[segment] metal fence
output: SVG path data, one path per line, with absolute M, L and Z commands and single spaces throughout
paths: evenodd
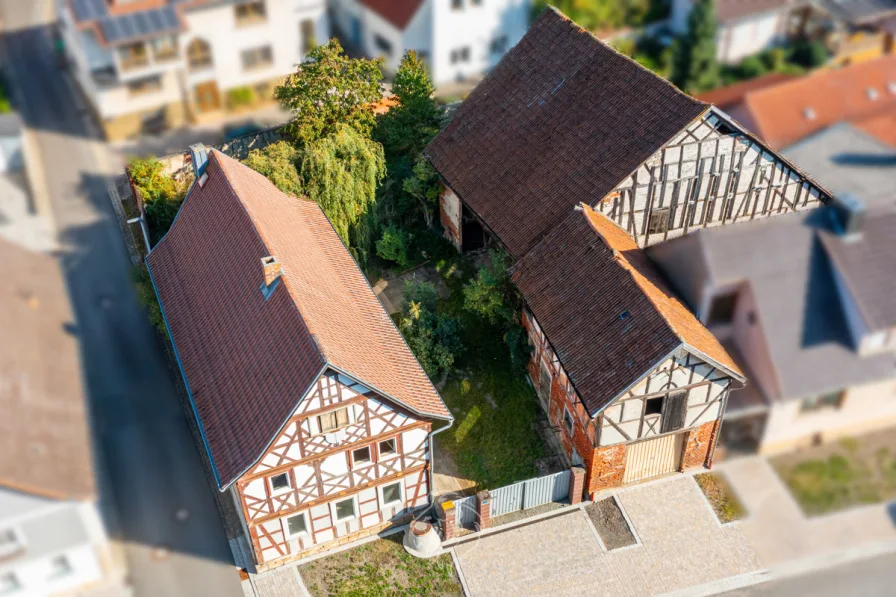
M 560 502 L 565 500 L 569 497 L 570 469 L 558 473 L 543 477 L 534 478 L 490 491 L 491 496 L 490 513 L 492 518 L 503 515 L 553 502 Z M 476 495 L 454 500 L 456 526 L 471 529 L 475 528 L 478 522 L 478 507 Z

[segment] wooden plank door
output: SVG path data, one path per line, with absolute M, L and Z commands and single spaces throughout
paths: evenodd
M 220 109 L 220 96 L 216 81 L 208 81 L 208 82 L 197 84 L 194 89 L 195 98 L 197 107 L 200 112 L 207 112 Z
M 680 464 L 682 452 L 683 434 L 668 434 L 657 438 L 630 444 L 627 449 L 625 470 L 622 483 L 630 483 L 677 471 Z

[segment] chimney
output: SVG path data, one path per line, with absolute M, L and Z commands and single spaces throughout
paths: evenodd
M 865 206 L 863 202 L 854 195 L 847 193 L 843 193 L 834 197 L 828 205 L 829 212 L 831 216 L 835 230 L 842 236 L 852 236 L 860 233 L 865 217 Z
M 261 259 L 263 269 L 264 281 L 265 286 L 270 287 L 279 279 L 281 272 L 281 263 L 273 256 L 266 256 Z
M 204 181 L 203 177 L 208 161 L 208 149 L 201 143 L 200 143 L 189 146 L 189 158 L 193 168 L 194 175 L 201 187 Z

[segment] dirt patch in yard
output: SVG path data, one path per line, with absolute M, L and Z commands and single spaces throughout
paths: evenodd
M 585 510 L 596 529 L 608 551 L 636 544 L 636 540 L 615 499 L 611 497 L 586 505 Z
M 411 556 L 402 547 L 402 532 L 314 561 L 300 567 L 299 571 L 311 595 L 315 597 L 377 597 L 410 596 L 463 597 L 462 589 L 450 555 L 445 554 L 429 559 L 421 559 Z
M 702 473 L 694 476 L 695 481 L 706 496 L 716 515 L 721 523 L 727 523 L 742 519 L 746 516 L 746 510 L 725 478 L 715 473 Z

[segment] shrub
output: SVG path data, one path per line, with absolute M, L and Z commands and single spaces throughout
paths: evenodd
M 515 294 L 507 272 L 508 260 L 503 253 L 496 251 L 490 251 L 488 262 L 479 269 L 474 279 L 467 283 L 463 290 L 464 298 L 464 309 L 476 314 L 491 324 L 499 324 L 508 322 L 514 318 L 515 301 L 509 300 Z
M 415 356 L 427 374 L 432 378 L 448 372 L 463 349 L 459 339 L 457 320 L 447 315 L 436 312 L 438 299 L 434 285 L 428 282 L 406 282 L 405 295 L 399 320 L 399 328 Z
M 146 218 L 152 244 L 158 241 L 167 232 L 174 220 L 186 194 L 189 181 L 185 180 L 180 184 L 171 176 L 163 173 L 164 165 L 154 158 L 134 159 L 129 163 L 129 173 L 143 201 Z
M 145 265 L 135 266 L 132 270 L 132 278 L 136 288 L 139 301 L 144 306 L 150 323 L 158 330 L 163 333 L 167 333 L 166 326 L 158 300 L 147 269 Z
M 376 254 L 383 259 L 394 262 L 401 268 L 405 269 L 409 263 L 408 253 L 409 235 L 407 232 L 393 225 L 389 225 L 383 232 L 381 239 L 376 242 Z
M 801 41 L 796 43 L 791 53 L 791 62 L 807 68 L 816 68 L 822 66 L 828 61 L 829 55 L 828 50 L 822 42 L 818 41 Z
M 227 92 L 229 104 L 233 107 L 247 106 L 253 104 L 255 101 L 255 92 L 250 86 L 240 86 L 229 90 Z
M 754 55 L 746 58 L 739 64 L 738 68 L 740 76 L 745 79 L 748 79 L 760 76 L 769 71 L 764 60 L 759 56 Z

